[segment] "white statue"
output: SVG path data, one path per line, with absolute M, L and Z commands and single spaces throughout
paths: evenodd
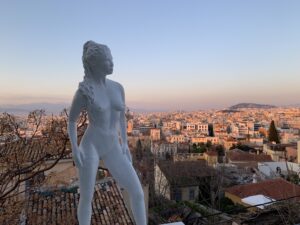
M 113 70 L 113 63 L 110 49 L 106 46 L 90 41 L 84 43 L 82 60 L 85 72 L 84 80 L 79 85 L 79 87 L 74 96 L 70 111 L 68 129 L 71 142 L 74 161 L 79 171 L 80 191 L 80 199 L 77 212 L 79 225 L 90 225 L 92 208 L 91 207 L 94 191 L 94 187 L 100 157 L 103 160 L 109 171 L 120 186 L 128 191 L 133 216 L 137 225 L 146 225 L 146 216 L 143 190 L 138 177 L 132 165 L 132 161 L 127 142 L 127 137 L 125 111 L 125 103 L 124 90 L 121 84 L 106 78 L 106 75 L 112 74 Z M 89 120 L 89 124 L 86 130 L 79 146 L 77 143 L 77 119 L 80 113 L 83 109 L 87 110 Z M 119 138 L 119 130 L 121 135 L 121 144 Z

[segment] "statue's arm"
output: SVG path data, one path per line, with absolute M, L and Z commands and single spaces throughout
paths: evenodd
M 122 111 L 120 113 L 120 129 L 122 141 L 122 145 L 127 144 L 127 123 L 125 114 L 126 108 L 127 107 L 123 107 Z M 121 93 L 122 97 L 122 101 L 125 106 L 125 94 L 124 89 L 120 84 Z
M 68 132 L 71 144 L 73 157 L 75 161 L 76 166 L 78 167 L 82 166 L 82 156 L 79 150 L 78 144 L 77 141 L 77 120 L 81 112 L 85 105 L 85 98 L 82 94 L 80 90 L 77 90 L 73 98 L 73 99 L 70 110 L 68 122 Z
M 120 113 L 120 130 L 122 142 L 122 148 L 124 155 L 125 153 L 130 162 L 132 162 L 132 159 L 130 151 L 128 146 L 127 133 L 127 122 L 125 114 L 126 110 L 125 103 L 125 94 L 124 89 L 122 85 L 120 85 L 121 93 L 122 97 L 122 101 L 124 105 L 124 106 Z

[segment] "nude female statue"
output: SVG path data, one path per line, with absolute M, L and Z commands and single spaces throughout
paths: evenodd
M 146 225 L 146 217 L 143 190 L 137 175 L 132 165 L 131 157 L 127 142 L 125 111 L 125 100 L 123 86 L 116 82 L 108 79 L 105 77 L 113 72 L 113 63 L 110 49 L 106 46 L 91 41 L 84 43 L 82 59 L 85 73 L 84 80 L 80 82 L 79 87 L 74 96 L 70 111 L 68 127 L 68 131 L 71 142 L 73 156 L 75 164 L 79 171 L 80 199 L 77 212 L 79 225 L 90 225 L 92 208 L 91 204 L 93 197 L 96 176 L 98 167 L 99 159 L 103 159 L 106 166 L 119 185 L 127 190 L 129 195 L 133 216 L 137 225 Z M 79 146 L 77 143 L 77 130 L 76 121 L 82 109 L 87 109 L 89 123 Z M 119 139 L 119 130 L 121 134 L 121 145 Z

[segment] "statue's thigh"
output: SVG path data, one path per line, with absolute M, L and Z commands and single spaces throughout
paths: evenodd
M 85 156 L 83 160 L 83 166 L 77 170 L 79 170 L 79 173 L 80 190 L 81 194 L 83 191 L 87 193 L 93 193 L 94 189 L 97 171 L 98 169 L 99 161 L 98 157 L 92 157 L 90 154 L 89 156 Z
M 140 184 L 139 179 L 132 165 L 121 151 L 120 149 L 115 149 L 114 147 L 110 153 L 106 154 L 104 158 L 103 158 L 105 165 L 106 166 L 113 177 L 121 187 L 128 189 L 139 187 Z

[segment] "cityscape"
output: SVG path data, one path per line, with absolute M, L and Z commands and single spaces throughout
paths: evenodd
M 278 224 L 284 221 L 288 224 L 294 224 L 300 219 L 298 215 L 300 188 L 299 183 L 300 166 L 300 107 L 277 107 L 269 105 L 243 103 L 221 110 L 186 111 L 139 113 L 127 109 L 127 134 L 134 167 L 142 183 L 145 195 L 145 201 L 149 224 L 162 224 L 181 221 L 185 224 Z M 5 210 L 1 217 L 3 225 L 9 220 L 41 225 L 43 220 L 57 224 L 65 224 L 61 221 L 67 220 L 76 224 L 76 207 L 79 198 L 78 177 L 66 131 L 68 112 L 66 108 L 60 115 L 47 115 L 44 110 L 35 110 L 27 116 L 16 116 L 6 113 L 1 114 L 1 193 L 1 201 L 10 211 L 12 206 L 19 217 Z M 132 216 L 125 190 L 120 189 L 105 166 L 104 162 L 100 161 L 98 171 L 93 205 L 92 224 L 133 224 Z M 78 120 L 78 137 L 80 138 L 88 124 L 87 114 L 83 112 Z M 14 155 L 18 151 L 18 162 L 14 162 Z M 279 213 L 285 213 L 283 218 Z
M 0 1 L 0 24 L 1 28 L 0 53 L 0 225 L 284 225 L 300 224 L 300 53 L 300 2 L 296 0 L 231 0 L 201 1 L 197 0 L 107 1 L 49 1 Z

